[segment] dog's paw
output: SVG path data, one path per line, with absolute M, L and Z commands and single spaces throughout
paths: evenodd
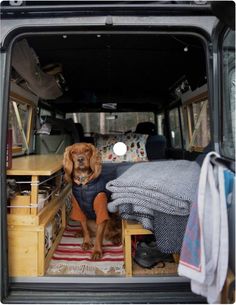
M 82 246 L 81 246 L 84 251 L 91 249 L 93 247 L 93 243 L 91 241 L 89 242 L 83 242 Z
M 94 250 L 91 256 L 91 259 L 97 261 L 95 260 L 100 260 L 102 257 L 102 251 L 96 250 Z

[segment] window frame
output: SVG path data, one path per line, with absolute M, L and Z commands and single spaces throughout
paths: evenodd
M 13 102 L 16 102 L 17 104 L 26 105 L 27 107 L 28 112 L 27 116 L 26 131 L 25 133 L 26 147 L 23 143 L 22 147 L 18 146 L 12 146 L 12 152 L 13 156 L 26 153 L 29 154 L 30 152 L 30 146 L 32 142 L 33 123 L 33 119 L 35 111 L 36 111 L 36 107 L 34 103 L 28 99 L 19 95 L 14 92 L 11 91 L 9 97 L 9 104 Z
M 160 113 L 156 113 L 155 116 L 155 122 L 157 129 L 157 131 L 158 135 L 162 135 L 165 136 L 165 129 L 164 125 L 166 124 L 164 124 L 165 118 L 165 113 L 164 111 Z
M 184 149 L 184 145 L 183 132 L 183 123 L 181 119 L 181 109 L 180 105 L 176 105 L 178 106 L 173 107 L 168 110 L 168 116 L 169 126 L 169 130 L 170 144 L 172 148 L 177 149 Z M 179 126 L 180 140 L 180 147 L 174 147 L 172 142 L 171 127 L 170 112 L 174 110 L 178 111 L 177 112 Z
M 184 103 L 183 107 L 182 105 L 184 119 L 186 123 L 187 131 L 188 135 L 187 137 L 186 150 L 193 152 L 202 152 L 204 148 L 204 147 L 196 145 L 191 145 L 191 143 L 193 139 L 195 128 L 194 118 L 193 109 L 193 104 L 201 103 L 201 102 L 205 101 L 208 103 L 208 107 L 210 106 L 209 103 L 209 98 L 208 91 L 203 91 L 205 92 L 200 93 L 197 95 L 192 97 Z M 211 128 L 209 128 L 210 135 L 211 137 Z

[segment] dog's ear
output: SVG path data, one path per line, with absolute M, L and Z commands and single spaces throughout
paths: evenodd
M 65 151 L 64 154 L 63 161 L 63 165 L 65 173 L 64 177 L 65 181 L 70 182 L 72 182 L 71 174 L 73 169 L 73 162 L 71 156 L 71 152 L 72 146 L 68 146 Z
M 95 147 L 94 145 L 90 144 L 89 143 L 90 147 L 91 151 L 92 151 L 92 155 L 90 159 L 90 167 L 93 172 L 91 179 L 95 179 L 96 178 L 100 175 L 102 167 L 101 161 L 101 157 L 98 151 Z

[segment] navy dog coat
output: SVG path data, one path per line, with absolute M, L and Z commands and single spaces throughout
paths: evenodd
M 81 209 L 88 219 L 96 219 L 96 215 L 94 210 L 93 205 L 94 200 L 98 193 L 103 192 L 107 193 L 108 195 L 108 192 L 105 187 L 106 183 L 105 179 L 104 179 L 103 175 L 100 175 L 100 176 L 84 185 L 78 185 L 74 183 L 72 187 L 72 192 L 78 203 Z

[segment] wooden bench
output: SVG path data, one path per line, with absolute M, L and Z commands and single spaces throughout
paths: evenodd
M 122 220 L 122 233 L 123 241 L 125 256 L 125 268 L 126 276 L 132 276 L 132 247 L 131 243 L 132 235 L 146 235 L 153 234 L 151 231 L 144 229 L 142 225 L 136 222 L 124 220 Z
M 132 262 L 132 235 L 148 235 L 153 234 L 150 230 L 144 229 L 142 225 L 139 223 L 134 221 L 126 220 L 122 220 L 122 237 L 124 249 L 125 259 L 125 272 L 127 277 L 129 277 L 133 275 Z M 179 254 L 172 254 L 174 259 L 175 263 L 179 263 Z

